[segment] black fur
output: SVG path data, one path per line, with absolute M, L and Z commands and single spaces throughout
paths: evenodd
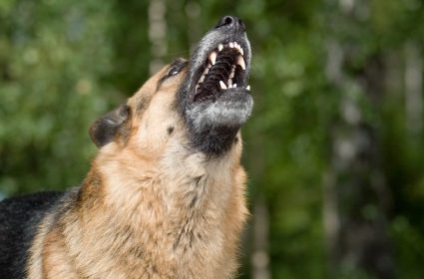
M 28 256 L 28 250 L 35 235 L 37 230 L 37 226 L 45 215 L 56 203 L 63 194 L 59 192 L 45 192 L 11 198 L 0 202 L 0 279 L 21 279 L 25 278 Z

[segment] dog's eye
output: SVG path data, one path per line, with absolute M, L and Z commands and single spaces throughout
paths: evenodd
M 170 65 L 168 70 L 165 75 L 161 78 L 158 84 L 158 89 L 161 85 L 161 84 L 169 78 L 174 76 L 180 73 L 188 64 L 188 62 L 182 59 L 177 59 Z
M 168 71 L 167 76 L 170 77 L 175 75 L 179 73 L 181 69 L 180 67 L 175 66 L 173 67 Z
M 176 59 L 171 65 L 165 77 L 166 78 L 174 76 L 181 72 L 187 64 L 187 62 L 181 59 Z
M 169 77 L 175 76 L 176 75 L 184 68 L 184 64 L 179 64 L 171 66 L 166 76 Z

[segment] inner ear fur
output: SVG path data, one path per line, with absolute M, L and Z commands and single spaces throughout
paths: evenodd
M 126 104 L 122 104 L 116 109 L 106 114 L 92 124 L 89 131 L 90 137 L 97 147 L 101 147 L 113 141 L 117 141 L 121 143 L 125 143 L 128 137 L 130 129 L 131 108 Z

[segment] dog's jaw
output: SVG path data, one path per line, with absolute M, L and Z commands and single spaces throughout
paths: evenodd
M 253 105 L 253 100 L 250 94 L 250 87 L 247 83 L 248 74 L 250 70 L 251 48 L 245 32 L 244 24 L 237 17 L 224 17 L 217 26 L 205 35 L 198 45 L 190 62 L 190 68 L 185 82 L 181 88 L 184 101 L 182 106 L 184 115 L 189 127 L 192 143 L 203 152 L 213 154 L 220 154 L 230 149 L 235 136 L 240 128 L 247 120 L 251 114 Z

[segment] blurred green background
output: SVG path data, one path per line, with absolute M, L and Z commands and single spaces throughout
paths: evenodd
M 249 174 L 249 205 L 253 215 L 243 238 L 241 278 L 267 279 L 272 278 L 393 278 L 424 279 L 424 147 L 423 130 L 424 4 L 423 0 L 282 0 L 220 1 L 160 0 L 142 1 L 0 0 L 0 198 L 43 189 L 62 189 L 78 184 L 83 178 L 96 151 L 88 136 L 88 128 L 95 119 L 133 94 L 157 67 L 178 57 L 188 57 L 190 48 L 225 14 L 237 15 L 245 21 L 253 50 L 251 85 L 256 104 L 253 116 L 244 129 L 245 155 L 243 160 Z

